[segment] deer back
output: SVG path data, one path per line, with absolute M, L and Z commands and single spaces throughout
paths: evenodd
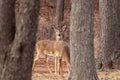
M 36 46 L 37 52 L 41 54 L 48 55 L 53 55 L 54 51 L 54 41 L 46 40 L 42 40 L 38 42 L 37 42 Z M 50 54 L 48 54 L 48 53 L 49 53 Z

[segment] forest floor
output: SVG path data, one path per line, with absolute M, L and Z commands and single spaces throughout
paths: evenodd
M 63 78 L 60 76 L 56 75 L 56 76 L 49 73 L 48 70 L 44 64 L 43 61 L 39 61 L 35 66 L 34 71 L 33 69 L 32 80 L 67 80 L 68 76 L 66 67 L 64 64 L 63 68 L 64 66 L 63 72 L 64 70 L 63 74 L 64 72 L 63 77 Z M 100 80 L 120 80 L 120 70 L 113 70 L 109 72 L 101 71 L 97 71 L 97 72 L 99 79 Z M 52 71 L 54 72 L 54 65 L 52 61 L 50 61 L 49 64 Z

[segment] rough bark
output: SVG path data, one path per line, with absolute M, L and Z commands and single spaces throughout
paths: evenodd
M 16 27 L 12 29 L 15 29 L 15 34 L 13 34 L 14 38 L 12 41 L 13 41 L 11 47 L 10 45 L 10 50 L 11 51 L 7 52 L 6 59 L 5 57 L 2 69 L 1 79 L 0 80 L 31 80 L 32 72 L 33 55 L 34 53 L 34 47 L 36 39 L 37 25 L 38 21 L 39 7 L 39 0 L 19 0 L 18 3 L 18 7 L 17 11 L 18 11 L 16 14 Z M 8 10 L 9 11 L 12 9 Z M 8 29 L 7 27 L 6 30 Z M 12 4 L 11 6 L 13 6 Z
M 12 42 L 13 42 L 15 30 L 15 0 L 0 0 L 0 74 L 1 76 L 3 66 L 4 64 L 4 62 L 6 58 L 9 47 L 9 44 L 10 46 Z
M 97 61 L 97 68 L 100 69 L 105 70 L 109 70 L 113 68 L 120 68 L 120 22 L 119 24 L 120 20 L 120 8 L 119 4 L 120 6 L 120 1 L 118 0 L 99 0 L 99 4 L 100 16 L 100 47 L 98 56 Z
M 96 72 L 95 65 L 94 56 L 93 52 L 94 54 L 93 41 L 93 0 L 71 0 L 72 4 L 71 16 L 70 33 L 70 42 L 71 50 L 70 48 L 71 53 L 70 58 L 71 56 L 71 70 L 69 78 L 69 80 L 98 80 L 98 78 Z
M 64 16 L 64 0 L 57 0 L 56 15 L 57 15 L 57 24 L 58 26 L 61 22 L 62 20 L 63 22 Z

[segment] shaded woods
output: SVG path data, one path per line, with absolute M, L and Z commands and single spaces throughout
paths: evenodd
M 120 22 L 120 16 L 119 11 L 120 13 L 120 1 L 118 0 L 113 1 L 111 0 L 61 0 L 61 3 L 64 2 L 64 9 L 59 6 L 60 0 L 0 0 L 0 80 L 31 80 L 31 79 L 35 80 L 39 79 L 44 80 L 46 76 L 50 80 L 59 79 L 80 80 L 78 79 L 87 80 L 89 79 L 94 80 L 98 80 L 98 78 L 101 80 L 101 74 L 105 76 L 113 73 L 118 71 L 119 75 L 120 63 Z M 35 62 L 38 63 L 34 66 L 36 67 L 32 67 L 36 53 L 39 53 L 41 49 L 41 45 L 43 45 L 47 40 L 48 42 L 44 44 L 47 45 L 42 52 L 44 54 L 53 54 L 49 61 L 47 57 L 51 55 L 44 56 L 38 61 Z M 65 63 L 60 61 L 66 59 L 66 55 L 68 59 L 67 60 L 68 64 L 71 68 L 70 73 L 66 70 Z M 55 74 L 49 74 L 47 69 L 44 67 L 48 60 L 49 65 L 50 62 L 50 69 L 51 69 L 50 73 L 55 72 Z M 36 52 L 36 43 L 40 41 L 40 40 L 44 40 L 39 45 L 40 48 Z M 63 76 L 56 75 L 57 71 L 56 65 L 58 64 L 58 73 L 62 73 L 63 68 Z M 63 32 L 59 29 L 66 25 L 66 27 Z M 117 80 L 118 76 L 116 79 L 111 78 L 114 77 L 110 75 L 110 79 L 106 80 Z M 59 22 L 63 20 L 63 24 Z M 59 30 L 55 29 L 56 26 Z M 64 68 L 61 67 L 62 63 Z M 63 13 L 61 13 L 64 12 L 64 16 Z M 46 63 L 45 62 L 46 59 Z M 57 62 L 58 59 L 58 63 Z

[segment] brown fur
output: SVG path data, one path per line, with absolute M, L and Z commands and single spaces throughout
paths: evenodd
M 55 61 L 55 75 L 57 73 L 57 69 L 60 74 L 60 68 L 61 70 L 61 74 L 62 72 L 62 61 L 65 61 L 67 65 L 69 71 L 70 69 L 70 52 L 69 47 L 67 43 L 61 40 L 62 38 L 62 31 L 58 30 L 59 29 L 54 29 L 54 30 L 56 34 L 55 33 L 56 37 L 56 40 L 55 41 L 45 40 L 38 41 L 36 44 L 36 48 L 37 54 L 34 60 L 33 66 L 33 68 L 36 62 L 39 58 L 40 53 L 41 54 L 46 56 L 46 65 L 50 73 L 52 74 L 52 72 L 50 68 L 49 69 L 48 60 L 48 56 L 50 56 L 54 57 Z M 63 32 L 65 29 L 65 27 L 63 27 Z M 58 61 L 57 59 L 58 57 Z M 57 68 L 58 66 L 58 70 Z
M 42 55 L 49 56 L 53 56 L 54 58 L 59 57 L 59 59 L 62 59 L 62 61 L 65 61 L 67 65 L 69 71 L 70 69 L 70 54 L 69 47 L 66 42 L 62 41 L 56 41 L 58 42 L 54 41 L 46 40 L 42 40 L 38 42 L 37 41 L 36 47 L 37 53 L 35 58 L 34 61 L 33 68 L 36 62 L 39 58 L 40 53 Z M 59 61 L 58 64 L 59 65 L 56 65 L 56 62 L 55 65 L 58 66 L 59 71 L 58 69 L 58 71 L 60 74 L 60 70 L 59 72 L 60 68 L 62 69 L 62 65 Z M 50 73 L 52 73 L 52 72 L 48 66 L 47 59 L 46 61 L 46 65 Z M 59 66 L 60 64 L 61 66 Z M 61 72 L 62 74 L 62 71 Z

